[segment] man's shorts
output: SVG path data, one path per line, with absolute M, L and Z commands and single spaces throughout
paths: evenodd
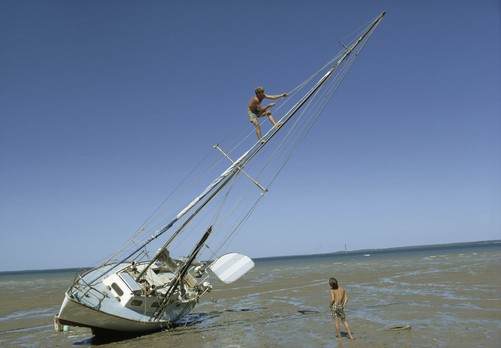
M 345 315 L 343 306 L 340 304 L 336 304 L 336 303 L 332 305 L 331 310 L 331 314 L 333 317 L 337 317 L 343 320 L 345 319 Z
M 250 110 L 248 108 L 247 111 L 249 119 L 251 122 L 256 119 L 263 116 L 263 112 L 258 112 L 258 114 L 256 114 Z

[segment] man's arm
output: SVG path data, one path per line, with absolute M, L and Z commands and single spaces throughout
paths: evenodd
M 277 99 L 285 97 L 287 97 L 287 94 L 285 93 L 278 95 L 266 95 L 265 93 L 265 98 L 270 99 Z
M 265 98 L 270 99 L 277 99 L 282 98 L 287 96 L 287 94 L 285 92 L 284 94 L 276 95 L 265 95 Z M 275 105 L 275 103 L 271 103 L 264 107 L 265 108 L 261 107 L 262 111 L 266 111 L 267 110 Z
M 344 295 L 343 308 L 347 305 L 348 301 L 348 295 L 347 297 L 346 292 Z

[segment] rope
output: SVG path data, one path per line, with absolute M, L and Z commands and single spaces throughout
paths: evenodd
M 268 189 L 274 184 L 277 178 L 291 158 L 297 148 L 309 133 L 335 91 L 372 33 L 374 28 L 345 61 L 328 80 L 302 108 L 287 125 L 287 132 L 281 130 L 275 138 L 280 141 L 275 145 L 266 147 L 269 157 L 264 158 L 257 173 L 250 173 L 255 179 L 261 179 L 275 165 L 276 169 L 265 185 Z M 180 188 L 187 186 L 192 187 L 201 181 L 206 179 L 209 173 L 226 159 L 218 154 L 215 160 L 209 161 L 209 156 L 215 151 L 211 149 L 176 188 L 169 194 L 162 204 L 133 235 L 131 239 L 120 248 L 107 262 L 126 250 L 134 250 L 133 246 L 141 245 L 139 237 L 152 229 L 154 220 L 163 215 L 165 203 L 173 199 L 174 195 L 181 196 L 188 193 Z M 273 115 L 279 114 L 286 105 L 290 104 L 306 93 L 300 93 L 319 79 L 319 74 L 323 74 L 338 62 L 345 54 L 345 49 L 331 59 L 302 82 L 287 92 L 288 96 L 274 108 Z M 236 185 L 240 176 L 237 174 L 230 185 L 225 189 L 226 193 L 219 198 L 217 204 L 207 208 L 201 221 L 205 219 L 210 214 L 214 214 L 211 223 L 215 229 L 230 222 L 229 217 L 223 217 L 223 208 L 230 203 L 229 211 L 234 211 L 239 206 L 244 204 L 243 198 L 236 202 L 231 202 L 227 198 Z M 223 141 L 231 146 L 225 148 L 225 152 L 232 156 L 236 153 L 240 153 L 250 137 L 256 137 L 254 128 L 243 122 L 237 132 L 232 132 Z M 245 210 L 239 221 L 229 231 L 216 251 L 218 251 L 234 237 L 244 223 L 255 210 L 263 195 L 259 194 L 258 198 L 250 205 Z M 159 228 L 172 219 L 171 215 L 158 223 L 157 228 Z M 184 242 L 189 234 L 183 231 L 184 236 L 176 240 L 176 244 Z M 189 226 L 190 230 L 200 228 L 199 222 L 195 221 L 194 226 Z M 276 131 L 272 128 L 264 136 Z M 287 114 L 286 112 L 278 121 L 282 121 Z M 145 247 L 142 256 L 148 255 Z M 256 138 L 255 146 L 259 146 L 259 142 Z M 265 116 L 260 123 L 266 122 Z M 182 202 L 181 198 L 177 199 L 177 203 Z M 209 162 L 205 168 L 201 166 Z M 199 171 L 200 175 L 194 175 Z M 249 191 L 256 188 L 252 187 Z
M 258 179 L 270 165 L 280 162 L 278 157 L 283 156 L 278 169 L 267 186 L 268 190 L 274 183 L 279 175 L 291 158 L 296 149 L 304 140 L 318 120 L 322 112 L 351 67 L 354 63 L 360 52 L 373 32 L 373 29 L 362 43 L 352 53 L 337 70 L 335 75 L 318 90 L 313 98 L 304 106 L 302 111 L 299 115 L 295 115 L 296 118 L 293 124 L 262 167 L 257 177 Z M 256 209 L 263 195 L 260 195 L 238 223 L 225 237 L 221 244 L 216 250 L 212 250 L 213 256 L 215 255 L 234 238 L 244 224 Z M 342 52 L 334 57 L 321 68 L 315 72 L 304 81 L 288 92 L 288 96 L 290 97 L 299 92 L 321 73 L 338 61 L 344 52 Z M 286 103 L 282 103 L 276 110 L 279 110 Z M 284 115 L 279 122 L 286 116 Z

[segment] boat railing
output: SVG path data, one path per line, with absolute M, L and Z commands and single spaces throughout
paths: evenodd
M 100 304 L 108 295 L 104 293 L 98 289 L 90 283 L 86 281 L 83 276 L 88 270 L 80 270 L 76 275 L 72 287 L 67 291 L 72 297 L 78 293 L 78 297 L 82 297 L 89 298 L 94 297 L 98 301 L 95 307 L 98 308 Z

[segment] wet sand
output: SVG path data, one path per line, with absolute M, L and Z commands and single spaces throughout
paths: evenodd
M 73 278 L 39 282 L 35 291 L 2 292 L 3 296 L 0 317 L 0 346 L 85 346 L 116 347 L 171 346 L 180 345 L 184 347 L 333 347 L 337 346 L 362 347 L 460 347 L 471 346 L 498 347 L 501 340 L 501 255 L 501 251 L 409 255 L 361 256 L 343 259 L 314 257 L 260 262 L 244 278 L 228 286 L 213 281 L 215 290 L 205 297 L 190 317 L 190 323 L 171 330 L 123 340 L 104 341 L 93 339 L 89 329 L 75 328 L 57 333 L 53 331 L 52 318 L 57 311 L 68 283 Z M 356 340 L 351 342 L 343 333 L 342 343 L 338 343 L 328 308 L 328 279 L 334 275 L 346 290 L 350 300 L 345 312 Z M 410 330 L 387 330 L 393 327 L 408 325 Z

